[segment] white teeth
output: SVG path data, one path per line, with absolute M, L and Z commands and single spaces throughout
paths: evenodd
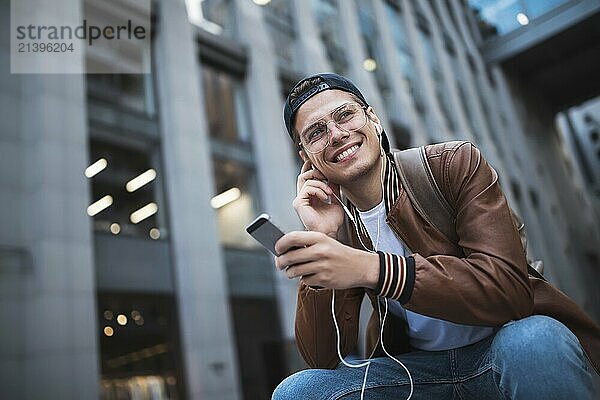
M 346 150 L 337 156 L 336 155 L 335 161 L 338 162 L 352 154 L 360 147 L 357 145 L 355 145 L 350 148 Z

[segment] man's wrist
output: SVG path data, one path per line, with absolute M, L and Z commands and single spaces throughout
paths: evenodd
M 378 285 L 380 272 L 380 268 L 379 255 L 372 253 L 364 252 L 360 251 L 364 254 L 365 259 L 364 266 L 364 271 L 363 284 L 362 286 L 372 290 L 376 289 Z
M 341 231 L 343 228 L 343 224 L 337 228 L 337 230 L 326 233 L 326 235 L 336 240 L 338 240 L 338 238 L 340 238 Z

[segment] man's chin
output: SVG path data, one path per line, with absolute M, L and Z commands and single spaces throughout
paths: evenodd
M 337 184 L 343 187 L 353 184 L 360 180 L 368 175 L 369 168 L 365 166 L 358 166 L 337 174 L 329 179 L 330 182 Z

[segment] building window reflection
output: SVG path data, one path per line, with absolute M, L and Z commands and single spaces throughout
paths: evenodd
M 381 46 L 377 24 L 371 2 L 356 0 L 355 2 L 357 7 L 359 26 L 366 52 L 366 58 L 363 62 L 363 66 L 366 70 L 375 74 L 376 81 L 383 99 L 389 100 L 391 94 L 391 90 L 386 73 L 383 67 L 384 55 Z
M 406 81 L 410 96 L 413 100 L 415 107 L 420 113 L 424 112 L 425 107 L 422 90 L 419 85 L 416 75 L 414 58 L 408 42 L 408 38 L 404 21 L 400 8 L 395 3 L 385 2 L 384 4 L 386 13 L 387 21 L 390 27 L 395 46 L 398 52 L 398 57 L 402 75 Z
M 503 135 L 500 127 L 495 126 L 492 122 L 492 113 L 494 109 L 489 102 L 490 98 L 486 94 L 485 86 L 486 73 L 481 74 L 477 73 L 476 65 L 472 57 L 470 57 L 470 65 L 481 108 L 483 121 L 495 146 L 495 148 L 499 156 L 504 157 L 503 148 L 499 142 L 504 135 Z
M 419 35 L 425 58 L 433 80 L 435 93 L 438 104 L 442 112 L 448 128 L 453 133 L 456 129 L 457 123 L 455 119 L 455 115 L 452 109 L 452 105 L 449 98 L 447 86 L 443 77 L 439 60 L 435 51 L 429 31 L 422 27 L 419 30 Z
M 220 141 L 231 143 L 236 142 L 249 142 L 249 130 L 244 122 L 247 118 L 244 114 L 248 111 L 243 104 L 244 100 L 239 87 L 239 83 L 230 75 L 207 66 L 202 69 L 203 86 L 205 95 L 205 106 L 208 123 L 209 133 L 211 137 Z
M 347 71 L 348 66 L 339 24 L 332 22 L 341 20 L 338 4 L 336 0 L 313 0 L 312 3 L 320 33 L 320 37 L 324 45 L 333 69 L 336 73 L 344 75 Z
M 570 2 L 570 0 L 497 0 L 493 1 L 487 0 L 468 0 L 469 5 L 474 11 L 480 21 L 480 29 L 485 37 L 492 36 L 498 34 L 502 35 L 526 25 L 527 25 L 533 20 L 561 6 Z
M 211 206 L 216 210 L 221 245 L 239 248 L 254 249 L 258 248 L 257 242 L 247 233 L 244 228 L 256 216 L 258 208 L 256 204 L 255 176 L 253 168 L 238 161 L 214 158 L 213 165 L 215 180 L 215 195 L 212 199 Z
M 178 339 L 179 332 L 174 299 L 171 295 L 155 293 L 151 294 L 99 292 L 97 299 L 97 321 L 100 350 L 101 371 L 100 398 L 104 400 L 139 399 L 166 399 L 175 400 L 184 398 L 183 372 L 181 368 Z
M 480 135 L 479 129 L 477 128 L 477 124 L 473 110 L 473 106 L 470 102 L 474 99 L 468 100 L 465 90 L 467 79 L 463 68 L 461 66 L 457 54 L 451 53 L 449 57 L 453 71 L 453 75 L 456 80 L 456 86 L 461 107 L 464 111 L 471 134 L 476 138 L 479 139 Z
M 167 238 L 167 231 L 162 208 L 163 203 L 159 184 L 161 169 L 157 162 L 158 157 L 151 151 L 133 148 L 103 141 L 92 139 L 90 145 L 90 153 L 91 165 L 86 169 L 85 174 L 91 181 L 91 203 L 88 209 L 88 215 L 94 219 L 94 230 L 119 235 L 143 237 L 156 240 Z
M 153 91 L 152 74 L 90 74 L 86 76 L 88 95 L 101 100 L 106 100 L 118 107 L 122 107 L 127 110 L 139 112 L 151 117 L 156 113 Z
M 275 53 L 278 59 L 279 66 L 286 69 L 294 69 L 294 66 L 298 65 L 298 59 L 295 39 L 297 35 L 291 2 L 287 0 L 272 0 L 263 7 L 265 20 L 266 20 L 268 29 L 275 48 Z

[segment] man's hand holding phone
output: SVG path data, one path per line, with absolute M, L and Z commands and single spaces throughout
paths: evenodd
M 297 195 L 292 204 L 303 224 L 309 230 L 323 233 L 335 239 L 338 231 L 344 220 L 344 211 L 334 195 L 339 196 L 339 186 L 326 183 L 326 177 L 319 171 L 313 168 L 310 161 L 306 161 L 303 165 L 297 180 Z
M 322 288 L 343 289 L 358 287 L 367 287 L 375 290 L 379 275 L 379 255 L 349 247 L 322 233 L 318 232 L 295 231 L 285 235 L 278 240 L 275 245 L 276 253 L 280 255 L 275 258 L 277 269 L 284 270 L 289 279 L 300 277 L 304 283 L 312 287 Z

